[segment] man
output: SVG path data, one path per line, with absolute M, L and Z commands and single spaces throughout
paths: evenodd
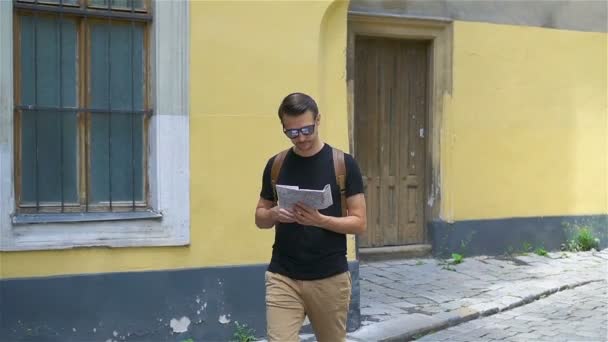
M 366 207 L 360 170 L 354 159 L 345 152 L 344 161 L 346 172 L 345 190 L 347 214 L 342 218 L 341 198 L 334 168 L 332 147 L 322 141 L 319 135 L 321 119 L 316 103 L 310 96 L 300 93 L 293 93 L 284 98 L 279 108 L 278 113 L 284 132 L 294 146 L 286 153 L 275 184 L 297 186 L 301 188 L 321 190 L 327 184 L 331 184 L 333 205 L 325 209 L 317 210 L 300 203 L 289 210 L 277 206 L 271 178 L 271 171 L 276 155 L 268 161 L 263 174 L 262 189 L 255 216 L 256 225 L 262 229 L 275 227 L 275 237 L 271 262 L 266 273 L 267 336 L 269 341 L 299 341 L 299 332 L 305 317 L 309 318 L 318 341 L 323 342 L 345 341 L 347 315 L 351 292 L 351 280 L 346 257 L 346 234 L 360 234 L 366 230 Z

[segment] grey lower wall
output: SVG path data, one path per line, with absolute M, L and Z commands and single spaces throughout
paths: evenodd
M 603 32 L 608 32 L 608 2 L 604 0 L 482 0 L 351 0 L 349 11 L 353 12 L 383 15 L 445 18 L 455 20 L 483 22 L 573 30 Z
M 438 221 L 430 223 L 428 227 L 429 237 L 432 242 L 434 256 L 441 257 L 449 257 L 453 252 L 468 256 L 477 255 L 497 255 L 524 252 L 526 247 L 535 248 L 543 248 L 549 251 L 559 251 L 562 244 L 573 237 L 578 229 L 588 227 L 595 237 L 600 238 L 600 248 L 608 248 L 608 215 L 588 216 L 535 217 L 486 220 L 459 221 L 452 223 Z
M 264 276 L 266 265 L 241 266 L 162 271 L 119 273 L 5 280 L 0 280 L 0 341 L 62 341 L 181 341 L 191 338 L 195 341 L 228 341 L 233 337 L 236 321 L 254 329 L 257 337 L 265 336 L 265 293 Z M 353 293 L 348 323 L 349 332 L 357 329 L 360 323 L 359 286 L 359 262 L 349 263 L 353 281 Z

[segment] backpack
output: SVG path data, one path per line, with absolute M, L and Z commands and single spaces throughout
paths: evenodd
M 344 156 L 344 152 L 336 148 L 332 148 L 334 169 L 335 170 L 336 180 L 340 190 L 341 204 L 342 211 L 341 216 L 345 217 L 347 212 L 346 203 L 346 197 L 345 195 L 346 191 L 345 184 L 346 174 Z M 274 204 L 276 205 L 277 194 L 276 191 L 276 187 L 279 174 L 281 168 L 289 149 L 280 152 L 274 159 L 271 170 L 271 182 L 275 199 Z

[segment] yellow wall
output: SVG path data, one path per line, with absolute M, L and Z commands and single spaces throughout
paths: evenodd
M 284 137 L 277 115 L 278 105 L 284 96 L 293 91 L 306 92 L 318 99 L 322 116 L 321 127 L 322 137 L 331 144 L 344 148 L 348 147 L 345 72 L 346 22 L 347 2 L 334 3 L 317 1 L 287 2 L 276 1 L 262 2 L 195 2 L 192 9 L 197 21 L 192 24 L 191 104 L 192 158 L 192 224 L 196 249 L 200 248 L 200 265 L 219 265 L 258 262 L 268 262 L 275 230 L 260 231 L 253 226 L 253 215 L 261 184 L 261 174 L 269 157 L 290 145 L 289 140 Z M 240 193 L 244 195 L 235 201 L 230 193 Z
M 276 109 L 282 97 L 291 91 L 305 91 L 318 99 L 322 114 L 322 137 L 343 150 L 348 147 L 345 74 L 346 22 L 347 3 L 340 1 L 242 1 L 192 1 L 191 10 L 191 246 L 171 248 L 86 248 L 63 251 L 0 253 L 0 278 L 216 266 L 267 262 L 270 256 L 274 230 L 260 231 L 253 224 L 254 207 L 258 197 L 262 169 L 268 157 L 289 145 L 280 130 Z M 455 220 L 554 215 L 578 215 L 608 212 L 607 37 L 605 33 L 588 33 L 528 27 L 456 22 L 454 26 L 453 93 L 444 102 L 442 149 L 442 219 Z M 353 237 L 349 241 L 349 258 L 354 258 Z M 235 193 L 243 194 L 235 199 L 229 196 Z
M 453 80 L 453 96 L 447 99 L 444 114 L 445 133 L 442 137 L 442 159 L 443 187 L 442 218 L 452 220 L 561 215 L 576 215 L 608 213 L 608 174 L 607 35 L 603 33 L 578 32 L 530 27 L 463 22 L 455 22 L 454 27 Z
M 0 278 L 68 274 L 129 271 L 260 263 L 269 262 L 274 230 L 261 231 L 254 227 L 254 209 L 259 197 L 262 170 L 268 158 L 290 144 L 282 134 L 276 111 L 282 97 L 293 91 L 307 92 L 318 99 L 322 116 L 321 134 L 327 142 L 344 149 L 348 148 L 345 75 L 346 17 L 348 3 L 344 1 L 192 1 L 191 6 L 191 98 L 191 246 L 170 248 L 86 248 L 63 251 L 0 253 Z M 352 236 L 349 240 L 349 258 L 354 256 Z

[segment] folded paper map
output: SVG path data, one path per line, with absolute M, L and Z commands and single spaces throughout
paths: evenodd
M 321 190 L 301 189 L 297 186 L 276 185 L 276 189 L 278 198 L 278 203 L 281 208 L 292 209 L 295 204 L 299 202 L 316 209 L 325 209 L 333 204 L 331 189 L 330 185 L 328 184 Z

